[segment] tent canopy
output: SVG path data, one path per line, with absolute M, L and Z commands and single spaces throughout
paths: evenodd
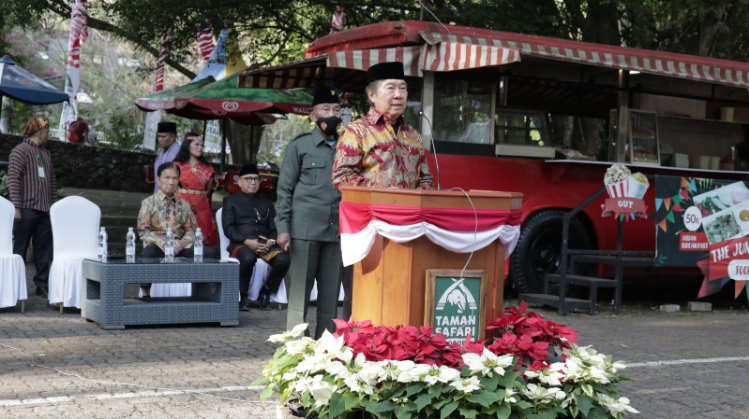
M 241 122 L 256 112 L 273 113 L 291 113 L 305 115 L 311 111 L 312 96 L 302 91 L 296 90 L 272 89 L 245 89 L 237 87 L 237 74 L 216 82 L 203 80 L 136 100 L 136 106 L 145 111 L 163 110 L 176 115 L 201 120 L 231 118 Z
M 10 57 L 6 55 L 0 59 L 0 94 L 5 95 L 15 100 L 29 104 L 52 104 L 66 101 L 70 98 L 65 92 L 60 90 L 38 77 L 17 65 Z

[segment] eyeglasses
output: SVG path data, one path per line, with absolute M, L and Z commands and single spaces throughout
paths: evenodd
M 239 178 L 249 183 L 260 183 L 261 181 L 262 180 L 258 177 L 242 177 L 244 178 Z

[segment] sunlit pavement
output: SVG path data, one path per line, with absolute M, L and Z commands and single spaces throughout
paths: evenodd
M 275 418 L 275 403 L 259 403 L 259 389 L 250 387 L 277 347 L 266 341 L 267 337 L 284 329 L 286 311 L 263 312 L 257 309 L 240 313 L 240 326 L 223 328 L 217 326 L 185 325 L 166 327 L 139 327 L 116 331 L 105 331 L 81 318 L 78 310 L 66 309 L 62 315 L 39 297 L 30 296 L 24 315 L 19 308 L 0 309 L 0 343 L 17 348 L 33 356 L 41 367 L 32 366 L 32 358 L 6 346 L 0 346 L 0 418 Z M 621 384 L 622 395 L 630 398 L 632 406 L 641 411 L 640 418 L 749 418 L 749 403 L 741 396 L 749 386 L 749 317 L 744 309 L 722 309 L 714 313 L 661 313 L 651 306 L 631 303 L 620 316 L 614 316 L 610 305 L 602 304 L 596 317 L 577 312 L 563 317 L 548 309 L 533 308 L 548 318 L 577 329 L 581 345 L 592 345 L 601 352 L 634 365 L 623 372 L 634 380 Z M 698 360 L 677 364 L 655 365 L 653 361 Z

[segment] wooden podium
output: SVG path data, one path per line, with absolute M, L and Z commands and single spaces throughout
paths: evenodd
M 390 326 L 405 325 L 419 326 L 425 324 L 425 305 L 426 271 L 430 269 L 463 269 L 471 253 L 454 253 L 434 243 L 424 236 L 407 243 L 396 243 L 378 234 L 370 252 L 363 260 L 355 264 L 353 281 L 352 314 L 356 321 L 371 319 L 373 324 Z M 342 202 L 376 205 L 419 207 L 473 209 L 463 191 L 429 191 L 349 187 L 342 187 Z M 482 296 L 485 318 L 489 321 L 502 315 L 503 304 L 505 245 L 496 239 L 488 246 L 475 252 L 467 269 L 481 269 L 487 271 L 486 293 Z M 482 191 L 469 191 L 469 195 L 476 209 L 520 209 L 523 195 L 519 193 Z

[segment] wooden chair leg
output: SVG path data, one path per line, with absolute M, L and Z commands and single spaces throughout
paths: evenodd
M 60 310 L 60 314 L 63 314 L 63 305 L 62 301 L 59 305 Z
M 21 313 L 23 314 L 25 311 L 25 300 L 22 300 L 21 303 Z

